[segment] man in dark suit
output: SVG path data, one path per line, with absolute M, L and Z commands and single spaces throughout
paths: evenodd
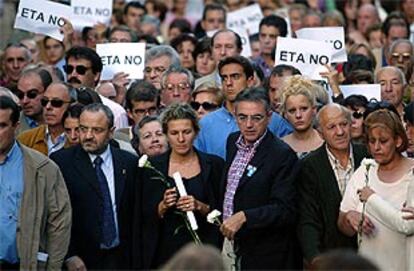
M 127 192 L 136 178 L 137 158 L 130 153 L 111 147 L 109 142 L 113 135 L 114 128 L 112 111 L 106 106 L 101 104 L 91 104 L 84 108 L 80 116 L 80 145 L 54 153 L 51 157 L 60 167 L 67 185 L 73 208 L 73 221 L 70 245 L 66 263 L 69 270 L 100 269 L 118 269 L 128 267 L 127 243 L 130 238 L 127 234 L 129 222 L 126 217 L 120 215 L 124 210 L 128 201 Z
M 297 161 L 296 155 L 290 147 L 273 135 L 267 128 L 272 113 L 268 96 L 265 90 L 260 88 L 245 89 L 237 95 L 235 102 L 235 114 L 240 131 L 230 135 L 227 141 L 226 163 L 221 192 L 223 211 L 223 222 L 220 229 L 225 238 L 223 249 L 223 256 L 233 255 L 237 257 L 227 259 L 228 265 L 236 265 L 236 269 L 294 269 L 300 267 L 295 259 L 295 230 L 296 214 L 294 181 L 295 177 L 294 168 Z
M 316 119 L 319 133 L 326 142 L 322 146 L 310 154 L 302 161 L 301 168 L 298 178 L 299 196 L 299 237 L 306 263 L 312 265 L 316 263 L 319 254 L 330 249 L 339 248 L 356 248 L 356 240 L 340 233 L 337 227 L 340 203 L 347 184 L 354 170 L 358 168 L 362 159 L 368 155 L 364 146 L 351 144 L 350 128 L 351 124 L 351 113 L 345 108 L 337 104 L 330 104 L 323 107 L 319 112 Z

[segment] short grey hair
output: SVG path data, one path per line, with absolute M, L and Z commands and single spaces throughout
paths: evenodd
M 163 56 L 167 56 L 170 60 L 170 65 L 177 66 L 181 65 L 180 64 L 180 58 L 178 54 L 171 46 L 167 45 L 159 45 L 153 47 L 146 51 L 145 58 L 145 62 L 146 64 L 151 61 L 155 59 L 159 58 Z
M 194 85 L 195 80 L 193 75 L 192 72 L 185 68 L 181 66 L 176 66 L 172 65 L 162 74 L 161 81 L 161 87 L 162 89 L 165 88 L 166 84 L 167 77 L 171 74 L 176 73 L 181 74 L 185 74 L 187 77 L 188 83 L 189 83 L 191 88 L 191 92 L 192 92 Z
M 392 54 L 397 46 L 400 44 L 405 43 L 409 45 L 411 49 L 411 60 L 413 60 L 414 54 L 414 47 L 412 43 L 407 39 L 398 39 L 394 41 L 393 41 L 389 49 L 389 53 Z
M 392 66 L 385 66 L 387 67 L 383 67 L 378 70 L 375 75 L 375 83 L 379 83 L 379 78 L 380 74 L 386 70 L 390 70 L 393 71 L 399 76 L 401 83 L 405 86 L 407 83 L 405 76 L 403 72 L 403 71 L 396 67 Z
M 88 112 L 102 112 L 106 115 L 108 123 L 108 127 L 111 129 L 114 125 L 114 117 L 113 113 L 109 107 L 101 103 L 92 103 L 94 104 L 85 105 L 87 106 L 83 107 L 81 114 L 87 111 Z
M 241 102 L 254 102 L 261 103 L 264 105 L 266 112 L 272 111 L 271 110 L 271 108 L 269 96 L 266 90 L 262 87 L 254 87 L 250 88 L 247 88 L 238 93 L 235 99 L 235 106 L 237 109 L 237 105 Z
M 331 103 L 324 106 L 320 109 L 316 115 L 314 122 L 314 126 L 320 131 L 321 127 L 321 117 L 325 112 L 328 108 L 334 107 L 340 110 L 341 112 L 345 117 L 347 121 L 351 124 L 352 120 L 352 118 L 351 111 L 345 107 L 339 104 L 335 103 Z

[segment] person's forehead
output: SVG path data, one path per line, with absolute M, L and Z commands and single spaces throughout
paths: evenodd
M 50 39 L 47 39 L 45 43 L 47 47 L 48 46 L 57 45 L 62 45 L 63 48 L 63 45 L 58 41 L 52 38 L 48 38 Z
M 221 67 L 220 74 L 221 75 L 227 75 L 240 73 L 244 74 L 243 66 L 237 63 L 230 63 Z
M 167 82 L 171 82 L 174 81 L 174 82 L 178 81 L 182 82 L 184 81 L 188 81 L 188 76 L 186 74 L 182 73 L 171 73 L 167 76 L 166 80 Z
M 156 98 L 152 101 L 145 101 L 131 100 L 131 102 L 134 110 L 135 109 L 143 109 L 151 107 L 156 105 Z
M 91 65 L 92 63 L 91 61 L 85 58 L 81 58 L 69 57 L 68 62 L 68 64 L 78 64 Z
M 14 57 L 25 56 L 25 51 L 26 49 L 22 47 L 9 47 L 11 48 L 7 48 L 5 52 L 5 58 Z
M 235 39 L 235 34 L 232 32 L 228 32 L 222 32 L 216 35 L 213 41 L 213 45 L 216 44 L 235 44 L 236 38 Z
M 83 111 L 80 116 L 80 123 L 82 126 L 86 126 L 91 123 L 102 123 L 107 122 L 107 118 L 105 113 L 101 110 L 95 111 L 89 111 L 85 110 L 87 111 Z
M 320 118 L 322 125 L 327 125 L 336 123 L 341 122 L 346 120 L 346 117 L 344 112 L 338 108 L 334 107 L 329 107 L 331 108 L 327 108 L 321 113 Z
M 27 73 L 29 74 L 25 74 L 19 78 L 18 82 L 18 86 L 22 91 L 27 90 L 24 88 L 37 86 L 39 85 L 43 87 L 43 85 L 40 76 L 36 73 Z
M 155 58 L 147 62 L 146 66 L 154 67 L 161 66 L 165 68 L 167 68 L 170 64 L 170 58 L 168 56 L 164 55 L 161 56 L 156 58 Z
M 386 69 L 378 73 L 378 81 L 385 80 L 390 80 L 397 79 L 399 80 L 400 78 L 397 71 L 393 69 Z
M 224 12 L 221 10 L 215 9 L 211 9 L 213 10 L 208 10 L 206 13 L 206 19 L 212 18 L 210 19 L 212 19 L 224 17 Z
M 126 36 L 131 39 L 131 36 L 129 32 L 127 31 L 119 30 L 117 30 L 112 33 L 110 38 L 114 37 L 115 36 L 120 36 L 124 37 Z
M 407 52 L 411 54 L 412 56 L 413 52 L 411 45 L 405 42 L 402 43 L 400 43 L 393 48 L 393 52 Z
M 145 13 L 145 10 L 142 8 L 130 6 L 128 9 L 127 14 L 128 15 L 137 14 L 141 14 Z
M 240 114 L 247 114 L 245 115 L 254 114 L 258 114 L 266 112 L 265 106 L 262 102 L 252 101 L 243 101 L 236 103 L 237 113 Z
M 139 130 L 141 134 L 149 132 L 153 132 L 162 131 L 162 129 L 161 124 L 157 121 L 152 121 L 143 125 Z
M 65 86 L 61 84 L 53 84 L 49 86 L 43 95 L 49 98 L 57 98 L 64 99 L 69 98 L 69 94 L 66 86 Z

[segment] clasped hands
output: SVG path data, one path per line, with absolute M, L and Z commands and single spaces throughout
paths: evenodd
M 164 209 L 168 209 L 175 206 L 178 210 L 185 212 L 197 210 L 201 209 L 200 208 L 200 202 L 190 195 L 178 197 L 178 192 L 177 194 L 176 188 L 169 188 L 164 192 L 164 196 L 162 202 L 161 200 L 160 204 L 163 205 Z

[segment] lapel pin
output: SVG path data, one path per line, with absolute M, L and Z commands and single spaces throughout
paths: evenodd
M 126 169 L 122 169 L 122 174 L 125 175 L 126 173 Z
M 250 177 L 256 172 L 257 169 L 258 168 L 251 165 L 248 165 L 247 168 L 247 176 Z

